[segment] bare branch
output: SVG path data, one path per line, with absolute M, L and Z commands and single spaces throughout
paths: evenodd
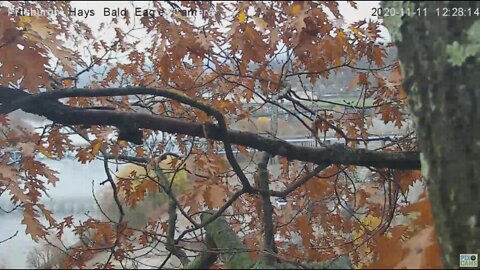
M 319 165 L 314 169 L 314 170 L 308 173 L 303 177 L 294 182 L 294 183 L 284 190 L 279 192 L 277 191 L 269 191 L 269 195 L 284 198 L 289 194 L 304 184 L 313 177 L 315 176 L 330 165 L 332 164 L 324 163 Z
M 5 239 L 1 240 L 0 239 L 0 244 L 1 244 L 9 240 L 10 240 L 18 235 L 18 229 L 14 234 Z

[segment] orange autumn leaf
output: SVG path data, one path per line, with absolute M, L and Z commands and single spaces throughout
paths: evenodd
M 22 224 L 26 225 L 25 233 L 31 236 L 32 240 L 36 241 L 37 242 L 43 237 L 47 235 L 46 229 L 45 228 L 40 222 L 38 219 L 38 215 L 36 210 L 34 209 L 34 205 L 28 203 L 24 205 L 24 211 L 23 215 Z
M 224 202 L 225 192 L 226 194 L 225 189 L 223 185 L 209 185 L 206 190 L 204 194 L 204 198 L 206 203 L 209 208 L 210 209 L 214 209 L 223 206 Z
M 18 88 L 18 96 L 33 93 L 64 94 L 68 97 L 46 99 L 32 110 L 50 120 L 31 131 L 7 132 L 0 139 L 0 148 L 19 148 L 22 155 L 21 163 L 7 164 L 10 153 L 5 153 L 0 163 L 0 189 L 15 204 L 26 207 L 24 221 L 31 236 L 40 239 L 47 224 L 60 236 L 72 227 L 78 241 L 92 238 L 71 251 L 70 265 L 80 267 L 117 268 L 119 261 L 137 257 L 139 248 L 163 244 L 172 221 L 167 208 L 175 203 L 177 210 L 174 238 L 187 231 L 174 247 L 194 253 L 203 249 L 204 229 L 199 218 L 204 211 L 221 207 L 238 191 L 245 191 L 221 213 L 250 251 L 244 251 L 256 259 L 263 257 L 262 191 L 254 183 L 259 151 L 268 151 L 273 155 L 269 163 L 269 190 L 279 193 L 290 191 L 284 196 L 272 196 L 273 218 L 279 261 L 318 261 L 347 253 L 364 260 L 363 266 L 379 258 L 378 266 L 395 267 L 410 253 L 398 244 L 434 222 L 426 201 L 394 205 L 407 217 L 408 229 L 398 225 L 397 212 L 390 213 L 393 200 L 385 190 L 388 183 L 399 183 L 401 193 L 405 193 L 419 178 L 419 172 L 392 172 L 371 166 L 373 177 L 357 177 L 358 168 L 348 165 L 352 160 L 361 163 L 348 150 L 339 162 L 335 161 L 338 152 L 321 151 L 334 139 L 347 140 L 346 145 L 368 154 L 373 149 L 368 141 L 371 136 L 380 137 L 377 128 L 390 123 L 401 128 L 408 118 L 399 65 L 392 61 L 389 45 L 382 44 L 381 23 L 374 21 L 345 22 L 337 2 L 217 2 L 154 2 L 149 8 L 153 16 L 106 16 L 98 26 L 89 24 L 93 16 L 64 16 L 72 7 L 69 2 L 11 2 L 14 8 L 47 8 L 60 12 L 54 16 L 9 16 L 7 8 L 0 8 L 0 86 Z M 115 201 L 115 208 L 99 218 L 76 220 L 71 217 L 55 222 L 56 213 L 39 203 L 56 193 L 49 190 L 63 175 L 47 167 L 42 158 L 68 158 L 73 154 L 76 163 L 91 165 L 78 176 L 91 179 L 86 173 L 95 167 L 103 152 L 110 156 L 95 182 L 95 192 L 99 192 L 99 206 Z M 185 171 L 175 172 L 189 188 L 187 192 L 170 194 L 171 204 L 148 199 L 164 185 L 156 179 L 143 179 L 139 172 L 130 174 L 131 178 L 113 177 L 114 183 L 105 180 L 108 170 L 113 174 L 125 162 L 153 164 L 168 152 L 175 153 L 171 167 L 185 163 Z M 370 142 L 383 148 L 371 156 L 375 163 L 381 151 L 416 150 L 416 140 L 401 140 L 391 144 L 386 140 Z M 141 145 L 119 140 L 116 131 L 124 125 L 140 128 L 146 142 Z M 291 154 L 311 161 L 314 156 L 333 164 L 310 179 L 299 183 L 317 164 L 286 158 Z M 134 206 L 149 218 L 142 228 L 124 228 L 141 219 L 131 213 Z M 385 235 L 373 235 L 374 228 L 387 224 L 391 213 L 395 217 Z M 219 111 L 233 136 L 227 136 L 212 110 Z M 112 261 L 105 265 L 90 259 L 103 257 L 107 251 L 112 251 Z M 124 211 L 123 222 L 116 224 L 118 216 L 114 190 Z M 242 189 L 242 176 L 235 161 L 254 189 Z M 224 155 L 227 144 L 232 146 L 234 157 Z M 9 117 L 0 116 L 0 122 L 8 129 Z M 268 133 L 273 123 L 277 124 L 278 134 Z M 12 97 L 1 92 L 2 105 Z M 199 103 L 211 110 L 198 109 Z M 308 154 L 315 147 L 318 155 Z M 128 94 L 141 89 L 143 94 Z M 67 115 L 66 123 L 58 120 Z M 47 108 L 49 115 L 40 114 Z M 82 94 L 72 96 L 78 89 Z M 61 114 L 66 107 L 70 113 Z M 184 12 L 195 11 L 195 16 Z
M 437 240 L 434 227 L 432 226 L 428 226 L 422 230 L 407 241 L 403 244 L 404 255 L 402 259 L 394 268 L 401 269 L 437 269 L 442 268 L 442 258 L 439 246 Z
M 401 213 L 406 214 L 412 213 L 416 216 L 415 217 L 412 222 L 412 224 L 420 226 L 428 226 L 433 224 L 433 218 L 431 204 L 429 199 L 425 197 L 423 197 L 418 201 L 409 205 L 402 207 L 400 211 Z
M 421 180 L 422 174 L 421 176 L 421 171 L 417 170 L 404 170 L 400 171 L 395 171 L 394 174 L 395 180 L 399 183 L 400 189 L 402 192 L 406 192 L 410 187 L 412 185 L 417 181 Z

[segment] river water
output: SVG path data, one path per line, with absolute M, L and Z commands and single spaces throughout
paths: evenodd
M 44 201 L 48 209 L 53 209 L 55 214 L 55 218 L 59 219 L 72 214 L 76 220 L 81 219 L 86 219 L 85 212 L 95 213 L 97 209 L 92 196 L 92 180 L 94 180 L 96 194 L 100 189 L 99 183 L 105 179 L 105 173 L 102 161 L 94 161 L 88 164 L 82 164 L 72 159 L 67 158 L 60 161 L 50 160 L 41 160 L 51 168 L 59 172 L 60 181 L 57 182 L 56 186 L 49 189 L 50 199 L 46 198 Z M 0 241 L 9 237 L 18 231 L 18 235 L 10 240 L 0 244 L 0 267 L 9 268 L 24 268 L 29 266 L 25 263 L 28 252 L 34 248 L 36 244 L 29 236 L 25 235 L 26 226 L 21 224 L 22 218 L 22 214 L 19 210 L 13 213 L 0 215 Z M 74 238 L 72 232 L 66 232 L 65 239 L 65 244 L 71 244 Z M 0 200 L 0 205 L 8 209 L 8 198 L 4 195 Z

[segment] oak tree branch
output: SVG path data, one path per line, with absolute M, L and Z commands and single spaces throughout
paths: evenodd
M 383 152 L 364 149 L 348 149 L 348 151 L 337 151 L 324 147 L 314 147 L 296 146 L 279 139 L 266 137 L 255 133 L 229 129 L 225 130 L 217 125 L 208 123 L 202 124 L 173 118 L 142 113 L 137 113 L 76 108 L 65 105 L 56 100 L 45 99 L 40 94 L 37 98 L 32 98 L 28 100 L 23 99 L 21 109 L 30 113 L 43 116 L 59 124 L 70 125 L 105 125 L 122 126 L 127 121 L 133 121 L 137 127 L 141 128 L 210 139 L 219 141 L 223 141 L 228 137 L 229 143 L 248 147 L 269 153 L 273 156 L 278 155 L 293 160 L 309 162 L 317 164 L 328 163 L 346 165 L 368 166 L 380 168 L 405 169 L 420 169 L 419 153 L 415 151 L 411 152 Z M 31 94 L 18 90 L 0 86 L 0 101 L 3 106 L 20 98 L 24 98 Z M 88 89 L 84 92 L 95 92 Z M 55 98 L 63 96 L 58 94 Z

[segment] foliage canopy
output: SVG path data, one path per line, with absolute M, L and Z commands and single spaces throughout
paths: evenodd
M 6 136 L 0 139 L 0 148 L 21 150 L 21 162 L 10 164 L 8 151 L 0 159 L 0 194 L 22 209 L 26 232 L 35 240 L 61 238 L 65 230 L 73 230 L 84 241 L 65 251 L 64 267 L 131 267 L 148 259 L 148 254 L 160 244 L 168 251 L 168 256 L 157 255 L 156 267 L 243 267 L 248 266 L 325 267 L 339 258 L 356 267 L 440 267 L 439 253 L 428 199 L 423 194 L 411 202 L 406 202 L 410 190 L 421 181 L 415 135 L 409 128 L 408 102 L 401 85 L 402 77 L 398 63 L 391 57 L 392 45 L 379 35 L 382 27 L 376 20 L 345 23 L 337 2 L 186 2 L 154 1 L 149 8 L 162 16 L 135 16 L 132 6 L 126 16 L 109 17 L 108 22 L 93 27 L 71 12 L 72 6 L 65 2 L 13 2 L 0 9 L 0 122 Z M 76 219 L 72 215 L 57 220 L 42 202 L 49 188 L 62 179 L 39 158 L 61 159 L 71 152 L 80 163 L 104 160 L 107 185 L 111 186 L 110 202 L 119 209 L 114 219 L 103 216 Z M 115 176 L 113 163 L 132 162 L 153 168 L 161 156 L 170 151 L 170 145 L 177 155 L 168 157 L 180 170 L 163 174 L 164 166 L 152 173 L 133 173 L 134 185 Z M 164 203 L 148 212 L 151 221 L 133 226 L 127 210 L 157 191 L 168 195 Z M 8 115 L 18 109 L 47 118 L 49 122 L 36 131 L 13 130 Z M 16 16 L 8 13 L 23 8 L 55 11 L 49 16 Z M 188 180 L 190 188 L 178 191 L 171 188 L 174 177 Z M 399 136 L 392 136 L 378 129 L 379 124 L 393 130 Z M 287 203 L 279 208 L 273 200 L 277 198 Z M 196 11 L 195 16 L 184 14 L 179 10 Z M 73 141 L 73 134 L 83 142 Z

